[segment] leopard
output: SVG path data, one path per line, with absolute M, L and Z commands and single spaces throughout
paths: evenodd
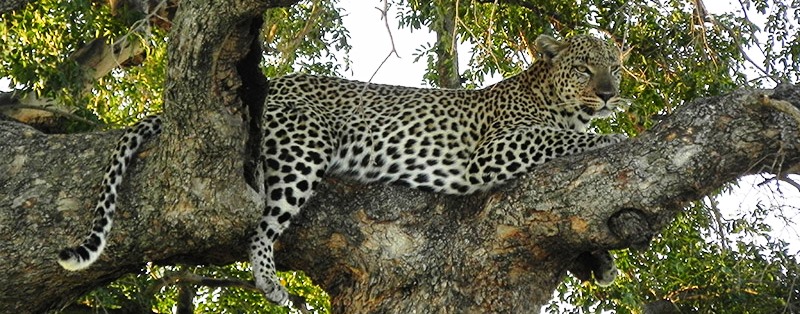
M 588 34 L 559 39 L 541 34 L 534 42 L 539 56 L 526 70 L 481 89 L 443 89 L 394 86 L 307 74 L 292 74 L 269 80 L 261 125 L 262 137 L 257 169 L 263 177 L 265 205 L 259 222 L 249 242 L 249 259 L 256 285 L 271 302 L 286 306 L 291 304 L 288 292 L 280 283 L 276 273 L 273 245 L 311 198 L 325 176 L 341 176 L 367 183 L 391 183 L 433 193 L 465 195 L 489 190 L 516 178 L 549 160 L 613 145 L 627 138 L 624 134 L 598 134 L 589 131 L 592 120 L 611 116 L 624 108 L 625 101 L 619 94 L 623 58 L 620 49 L 613 43 Z M 116 207 L 117 191 L 130 162 L 143 143 L 161 132 L 161 117 L 151 115 L 125 132 L 115 150 L 102 182 L 103 190 L 96 205 L 91 231 L 81 245 L 61 250 L 58 262 L 67 270 L 82 270 L 96 261 L 106 246 Z M 582 257 L 588 266 L 578 273 L 586 273 L 601 285 L 610 284 L 618 272 L 608 251 L 599 250 Z

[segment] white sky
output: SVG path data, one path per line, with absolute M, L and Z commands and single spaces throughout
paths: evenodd
M 381 17 L 381 13 L 376 7 L 382 7 L 382 1 L 341 1 L 338 6 L 345 8 L 346 12 L 343 18 L 344 26 L 350 31 L 352 48 L 350 52 L 352 74 L 349 78 L 361 81 L 368 81 L 375 71 L 379 71 L 371 81 L 373 83 L 419 87 L 424 86 L 422 79 L 426 66 L 424 57 L 415 64 L 413 54 L 417 48 L 426 43 L 431 43 L 435 41 L 436 35 L 426 30 L 417 30 L 412 33 L 408 28 L 398 29 L 398 21 L 395 17 L 397 12 L 390 7 L 388 14 L 388 22 L 398 56 L 392 54 L 383 66 L 378 70 L 380 64 L 392 50 L 392 41 Z M 461 53 L 459 63 L 464 65 L 468 60 L 465 53 Z

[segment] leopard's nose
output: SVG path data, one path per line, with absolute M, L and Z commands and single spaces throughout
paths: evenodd
M 608 102 L 609 100 L 610 99 L 616 95 L 616 93 L 612 91 L 598 91 L 597 90 L 596 95 L 605 102 Z

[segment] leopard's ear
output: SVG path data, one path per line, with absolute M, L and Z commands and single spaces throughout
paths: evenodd
M 537 50 L 544 61 L 549 62 L 557 55 L 562 51 L 567 48 L 569 44 L 566 42 L 558 40 L 550 36 L 546 35 L 539 35 L 535 42 Z

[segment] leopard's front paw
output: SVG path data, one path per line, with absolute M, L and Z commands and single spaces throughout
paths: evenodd
M 573 261 L 569 268 L 570 272 L 581 281 L 596 281 L 599 286 L 610 286 L 618 275 L 618 271 L 615 265 L 613 256 L 606 250 L 598 250 L 591 252 L 583 252 Z
M 606 135 L 610 139 L 612 143 L 616 143 L 624 141 L 630 138 L 625 134 L 621 133 L 616 133 L 612 134 Z
M 615 265 L 613 259 L 608 262 L 610 264 L 600 265 L 598 269 L 594 270 L 593 273 L 595 279 L 598 285 L 604 287 L 609 286 L 613 283 L 616 278 L 618 274 L 618 270 Z

